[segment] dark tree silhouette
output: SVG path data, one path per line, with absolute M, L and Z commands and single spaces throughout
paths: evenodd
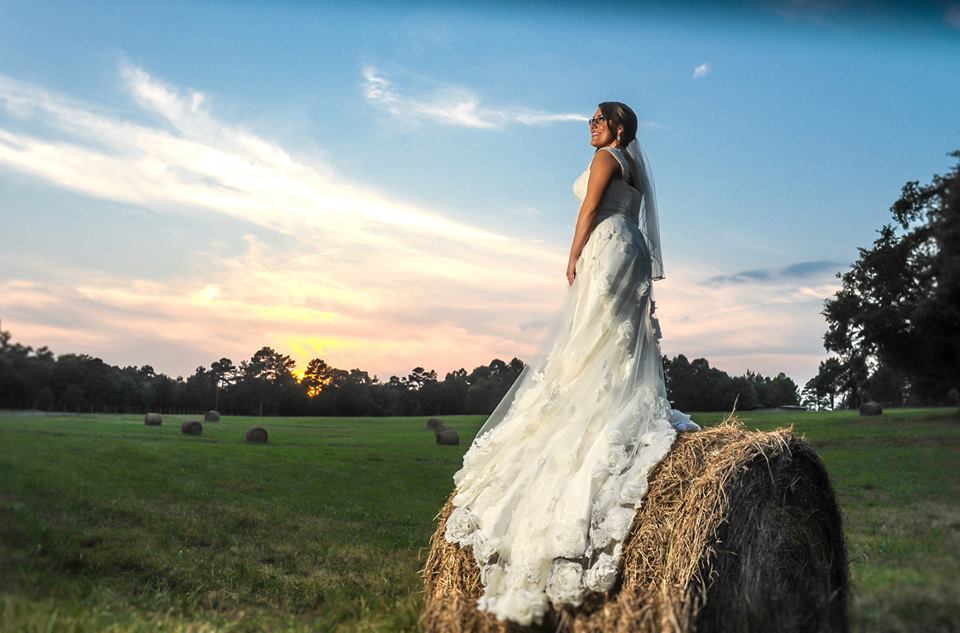
M 225 357 L 211 364 L 210 369 L 210 373 L 214 381 L 215 391 L 214 410 L 219 410 L 219 398 L 221 390 L 230 386 L 236 381 L 238 371 L 231 359 Z
M 883 226 L 871 248 L 859 248 L 859 259 L 848 272 L 838 275 L 842 280 L 842 289 L 826 301 L 823 313 L 829 325 L 823 342 L 826 349 L 837 353 L 843 367 L 842 381 L 848 406 L 858 406 L 863 399 L 871 371 L 883 367 L 902 376 L 904 399 L 918 404 L 947 402 L 949 390 L 960 387 L 960 223 L 960 165 L 960 160 L 947 175 L 935 175 L 930 185 L 918 186 L 918 181 L 909 181 L 902 189 L 901 197 L 890 208 L 895 222 Z M 959 149 L 948 155 L 960 158 Z
M 468 372 L 463 368 L 450 372 L 440 382 L 435 371 L 416 366 L 406 377 L 391 376 L 384 382 L 357 367 L 348 371 L 334 367 L 318 357 L 310 360 L 301 380 L 293 374 L 294 360 L 269 347 L 262 347 L 238 367 L 227 357 L 205 366 L 198 366 L 191 376 L 172 378 L 156 371 L 151 365 L 115 367 L 87 354 L 66 354 L 56 357 L 45 346 L 36 350 L 13 342 L 9 332 L 0 331 L 0 408 L 84 412 L 124 412 L 201 413 L 213 407 L 224 414 L 267 415 L 390 416 L 417 415 L 490 414 L 526 366 L 516 357 L 508 363 L 497 358 Z M 771 379 L 752 372 L 733 378 L 699 358 L 691 362 L 681 355 L 673 361 L 664 358 L 669 391 L 676 405 L 688 411 L 728 409 L 739 393 L 739 408 L 796 403 L 796 385 L 782 373 Z
M 682 353 L 671 359 L 663 356 L 664 372 L 668 395 L 674 407 L 686 411 L 730 410 L 736 401 L 736 408 L 741 410 L 799 404 L 799 390 L 794 381 L 781 372 L 774 379 L 749 370 L 744 375 L 731 378 L 726 372 L 711 367 L 706 359 L 700 358 L 689 361 Z
M 835 397 L 837 393 L 844 391 L 844 375 L 845 368 L 835 356 L 820 362 L 818 374 L 806 383 L 805 389 L 809 394 L 810 401 L 806 404 L 818 410 L 827 409 L 833 410 L 836 406 Z

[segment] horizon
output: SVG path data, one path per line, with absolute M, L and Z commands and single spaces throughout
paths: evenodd
M 494 361 L 499 360 L 508 365 L 515 359 L 512 357 L 508 359 L 499 357 L 490 359 L 487 363 L 482 363 L 471 368 L 464 366 L 446 372 L 442 375 L 434 369 L 420 365 L 412 367 L 405 375 L 394 374 L 382 378 L 367 372 L 373 382 L 386 383 L 393 377 L 404 379 L 408 378 L 413 371 L 418 368 L 422 369 L 426 372 L 434 371 L 437 375 L 438 382 L 443 382 L 447 374 L 461 369 L 469 373 L 480 367 L 489 367 Z M 147 366 L 151 367 L 155 373 L 167 375 L 168 378 L 177 381 L 184 381 L 194 374 L 199 367 L 195 368 L 194 371 L 188 374 L 169 375 L 162 371 L 158 372 L 150 363 L 144 363 L 139 365 L 125 365 L 127 366 L 111 365 L 121 370 L 132 367 L 139 370 Z M 43 345 L 39 346 L 31 345 L 23 341 L 17 341 L 10 330 L 3 330 L 2 323 L 2 319 L 0 319 L 0 332 L 8 332 L 11 336 L 11 342 L 29 347 L 35 352 L 48 346 Z M 306 367 L 298 367 L 290 372 L 296 378 L 298 382 L 303 380 Z M 240 361 L 249 361 L 257 351 L 265 346 L 256 349 L 248 358 L 238 358 L 240 359 L 227 358 L 239 369 Z M 54 350 L 47 348 L 53 355 L 55 359 L 63 355 L 75 354 L 83 356 L 84 352 L 68 352 L 63 354 L 59 354 Z M 711 364 L 708 359 L 703 359 L 708 361 L 711 369 L 717 369 L 726 373 L 732 378 L 738 375 L 744 375 L 746 371 L 739 374 L 733 374 Z M 349 372 L 355 369 L 362 371 L 368 371 L 361 367 L 333 367 L 333 369 L 337 369 Z M 213 364 L 225 358 L 221 356 L 221 358 L 214 359 L 208 364 L 202 366 L 208 372 Z M 673 360 L 681 355 L 687 358 L 689 362 L 700 359 L 687 356 L 681 352 L 671 358 Z M 776 378 L 778 374 L 764 374 L 761 372 L 754 372 L 764 378 Z M 287 356 L 282 350 L 273 350 L 279 354 Z M 798 389 L 802 391 L 804 385 L 797 383 Z M 523 358 L 518 359 L 526 363 Z M 105 362 L 107 362 L 103 359 L 99 359 Z M 91 356 L 95 358 L 99 357 Z

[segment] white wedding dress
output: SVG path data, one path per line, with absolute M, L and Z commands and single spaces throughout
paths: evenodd
M 539 358 L 526 365 L 463 457 L 463 467 L 453 475 L 457 490 L 446 526 L 445 541 L 470 548 L 479 565 L 484 592 L 476 607 L 520 624 L 541 623 L 550 603 L 580 605 L 587 591 L 605 592 L 616 582 L 623 543 L 648 487 L 648 474 L 667 455 L 679 431 L 700 429 L 687 415 L 671 408 L 666 393 L 652 291 L 650 252 L 638 222 L 642 193 L 630 185 L 629 163 L 621 149 L 606 147 L 619 161 L 624 177 L 611 180 L 604 194 L 591 233 L 575 266 L 575 278 L 551 324 Z M 589 168 L 574 182 L 573 191 L 582 202 L 586 194 Z

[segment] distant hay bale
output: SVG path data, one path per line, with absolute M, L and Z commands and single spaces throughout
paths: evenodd
M 196 435 L 201 435 L 203 430 L 202 424 L 198 421 L 187 421 L 182 423 L 181 427 L 181 431 L 183 434 Z
M 882 409 L 881 405 L 873 401 L 869 401 L 861 404 L 859 408 L 859 414 L 862 416 L 876 416 L 882 414 Z
M 440 445 L 459 445 L 459 437 L 457 431 L 451 428 L 444 428 L 437 431 L 435 435 L 436 443 Z
M 149 425 L 158 426 L 162 424 L 162 418 L 161 414 L 157 413 L 146 413 L 144 420 L 145 425 Z
M 209 410 L 204 416 L 204 421 L 209 422 L 220 422 L 220 413 L 214 410 Z
M 267 443 L 268 439 L 268 435 L 265 428 L 259 426 L 249 427 L 246 433 L 246 441 L 252 443 Z
M 769 432 L 750 431 L 732 414 L 721 423 L 698 432 L 680 433 L 670 453 L 651 472 L 649 489 L 624 546 L 617 585 L 605 594 L 588 594 L 582 606 L 549 611 L 541 627 L 523 628 L 475 608 L 482 591 L 479 568 L 470 550 L 444 541 L 446 520 L 452 508 L 453 490 L 442 508 L 424 569 L 425 606 L 419 620 L 423 632 L 500 632 L 530 630 L 575 632 L 716 633 L 723 631 L 848 631 L 847 607 L 848 575 L 842 520 L 825 467 L 811 446 L 793 434 L 793 426 Z
M 442 420 L 438 418 L 430 418 L 426 424 L 427 428 L 435 432 L 440 429 L 445 428 L 445 426 Z

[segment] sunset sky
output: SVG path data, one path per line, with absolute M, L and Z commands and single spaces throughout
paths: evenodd
M 148 365 L 176 377 L 225 356 L 239 363 L 265 344 L 294 357 L 301 369 L 315 356 L 343 369 L 362 368 L 384 380 L 422 366 L 439 373 L 529 355 L 568 286 L 564 274 L 579 204 L 570 187 L 593 156 L 586 121 L 601 100 L 621 100 L 635 109 L 657 187 L 666 278 L 654 286 L 664 354 L 705 358 L 728 373 L 784 371 L 802 386 L 824 357 L 822 302 L 839 288 L 837 277 L 875 237 L 904 183 L 947 172 L 960 145 L 960 2 L 929 3 L 918 9 L 836 2 L 735 3 L 726 11 L 704 2 L 681 12 L 641 5 L 613 18 L 602 4 L 447 6 L 422 2 L 388 9 L 375 3 L 239 2 L 0 2 L 0 320 L 16 341 L 62 353 L 83 351 L 118 365 Z

